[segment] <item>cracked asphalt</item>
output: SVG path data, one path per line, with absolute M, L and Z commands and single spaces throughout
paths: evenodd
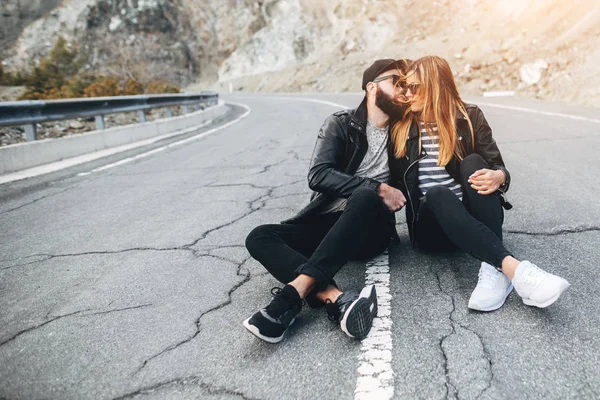
M 85 176 L 76 174 L 136 153 L 129 153 L 37 178 L 0 186 L 0 399 L 161 399 L 165 398 L 272 399 L 353 398 L 360 345 L 348 339 L 320 310 L 304 310 L 280 345 L 263 344 L 245 331 L 240 322 L 270 300 L 270 288 L 278 284 L 244 250 L 244 238 L 255 225 L 283 221 L 308 201 L 306 174 L 316 134 L 324 118 L 337 109 L 321 101 L 330 101 L 353 107 L 361 101 L 358 94 L 286 96 L 241 94 L 223 97 L 249 106 L 253 112 L 242 121 L 206 137 L 118 167 Z M 527 259 L 568 279 L 572 286 L 555 305 L 543 310 L 526 307 L 514 292 L 500 310 L 488 314 L 468 311 L 467 300 L 477 281 L 479 262 L 461 253 L 430 255 L 411 249 L 402 211 L 397 218 L 401 243 L 390 248 L 394 382 L 396 399 L 600 399 L 600 281 L 597 271 L 600 261 L 600 160 L 600 123 L 482 106 L 514 179 L 508 196 L 515 208 L 505 213 L 505 242 L 518 258 Z M 597 118 L 597 110 L 514 99 L 497 99 L 495 103 Z M 343 268 L 337 280 L 344 288 L 364 285 L 364 264 L 353 262 Z M 231 106 L 233 118 L 244 110 Z

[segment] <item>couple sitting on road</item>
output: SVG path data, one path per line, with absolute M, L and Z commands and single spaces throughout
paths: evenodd
M 502 306 L 513 287 L 526 305 L 544 308 L 554 303 L 569 284 L 566 280 L 543 270 L 530 262 L 517 260 L 502 242 L 503 210 L 513 207 L 502 197 L 510 186 L 510 177 L 483 113 L 477 106 L 463 102 L 458 92 L 447 60 L 429 55 L 415 61 L 383 59 L 376 61 L 364 71 L 362 86 L 366 96 L 357 109 L 337 112 L 326 119 L 318 135 L 308 174 L 309 187 L 314 191 L 310 203 L 293 218 L 282 223 L 257 227 L 246 238 L 246 248 L 285 287 L 272 289 L 273 298 L 269 305 L 257 312 L 242 324 L 252 333 L 267 342 L 278 343 L 305 303 L 314 308 L 324 306 L 330 318 L 338 321 L 343 332 L 356 339 L 366 338 L 377 312 L 377 291 L 371 284 L 360 291 L 342 291 L 332 278 L 348 260 L 366 260 L 384 252 L 391 240 L 398 240 L 395 225 L 395 213 L 406 205 L 406 219 L 412 244 L 430 252 L 440 252 L 460 249 L 481 261 L 478 282 L 469 300 L 468 308 L 481 311 L 492 311 Z

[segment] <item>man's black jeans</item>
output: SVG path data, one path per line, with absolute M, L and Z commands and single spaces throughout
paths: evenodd
M 482 157 L 477 154 L 471 154 L 462 161 L 460 183 L 463 188 L 463 203 L 449 188 L 437 186 L 428 190 L 420 205 L 415 228 L 416 241 L 421 248 L 427 251 L 434 252 L 452 251 L 457 248 L 500 269 L 503 258 L 512 254 L 503 246 L 502 236 L 503 211 L 500 200 L 500 194 L 496 192 L 489 195 L 481 195 L 468 184 L 469 176 L 479 169 L 489 168 Z
M 324 289 L 330 284 L 335 285 L 333 277 L 347 261 L 369 259 L 383 252 L 387 247 L 392 236 L 391 213 L 374 190 L 366 188 L 358 188 L 349 198 L 344 211 L 310 217 L 297 223 L 264 225 L 255 228 L 246 238 L 246 246 L 250 254 L 258 261 L 279 281 L 286 284 L 295 279 L 297 275 L 303 274 L 316 278 L 317 284 L 313 293 Z

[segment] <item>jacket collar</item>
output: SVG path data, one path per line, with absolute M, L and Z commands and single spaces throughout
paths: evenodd
M 417 137 L 418 137 L 419 133 L 419 128 L 418 130 L 416 119 L 413 119 L 413 123 L 411 125 L 408 138 L 411 139 Z M 466 118 L 457 108 L 457 127 L 461 124 L 465 123 L 466 122 Z
M 419 133 L 419 130 L 418 125 L 416 119 L 413 118 L 413 122 L 411 124 L 409 132 L 408 138 L 411 139 L 418 137 Z
M 367 117 L 367 100 L 366 95 L 359 106 L 355 109 L 350 122 L 350 126 L 362 133 L 366 133 L 365 132 Z

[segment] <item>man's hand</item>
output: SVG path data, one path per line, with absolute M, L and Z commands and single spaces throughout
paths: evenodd
M 384 183 L 381 183 L 377 188 L 377 193 L 383 200 L 385 204 L 391 212 L 395 212 L 401 209 L 406 203 L 406 199 L 401 191 L 391 186 Z
M 468 181 L 473 189 L 477 190 L 478 194 L 484 195 L 488 195 L 495 192 L 505 181 L 505 174 L 500 170 L 481 169 L 475 172 L 470 176 Z

